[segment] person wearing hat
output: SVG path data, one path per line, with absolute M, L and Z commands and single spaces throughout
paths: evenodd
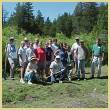
M 5 52 L 6 50 L 6 56 L 8 59 L 10 66 L 10 77 L 13 81 L 14 78 L 14 75 L 15 65 L 17 58 L 17 50 L 16 46 L 14 42 L 14 37 L 10 37 L 9 42 L 7 46 Z
M 21 67 L 20 80 L 21 83 L 25 83 L 24 80 L 24 74 L 27 64 L 26 50 L 24 47 L 25 46 L 25 42 L 23 41 L 21 41 L 21 45 L 18 51 L 19 61 L 20 67 Z
M 24 44 L 24 49 L 28 49 L 29 47 L 29 41 L 26 36 L 24 39 L 25 46 Z
M 35 40 L 35 43 L 33 44 L 33 48 L 36 49 L 38 48 L 39 40 L 37 37 Z
M 55 81 L 55 76 L 53 76 L 59 72 L 61 72 L 64 68 L 59 55 L 58 54 L 55 58 L 55 59 L 52 63 L 51 61 L 50 70 L 51 82 L 55 82 L 56 80 Z M 62 79 L 60 79 L 60 82 L 62 82 Z
M 88 55 L 88 51 L 84 44 L 84 41 L 82 40 L 81 39 L 80 44 L 77 48 L 76 53 L 78 61 L 78 66 L 77 77 L 79 81 L 80 79 L 80 70 L 82 74 L 82 79 L 86 80 L 85 75 L 85 60 L 86 60 Z
M 91 71 L 91 78 L 94 78 L 95 69 L 96 65 L 98 68 L 98 72 L 97 77 L 100 78 L 101 72 L 102 60 L 103 62 L 104 56 L 104 48 L 102 44 L 101 43 L 101 39 L 99 38 L 96 39 L 96 44 L 93 45 L 92 52 L 92 58 Z
M 24 76 L 24 80 L 28 82 L 28 84 L 31 84 L 37 80 L 38 80 L 39 76 L 37 73 L 38 66 L 37 65 L 38 59 L 34 56 L 32 56 L 27 66 L 26 71 Z
M 73 44 L 71 48 L 71 52 L 74 60 L 75 72 L 76 73 L 77 73 L 78 67 L 78 61 L 76 55 L 76 51 L 80 43 L 79 37 L 77 37 L 75 38 L 76 42 L 74 43 Z

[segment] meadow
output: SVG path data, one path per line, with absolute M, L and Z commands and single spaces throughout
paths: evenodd
M 84 40 L 90 54 L 88 60 L 89 64 L 89 66 L 87 62 L 86 66 L 86 78 L 89 78 L 85 81 L 81 80 L 82 81 L 77 81 L 77 80 L 73 78 L 74 79 L 70 82 L 65 82 L 61 84 L 57 83 L 51 85 L 35 84 L 30 85 L 26 84 L 22 85 L 19 81 L 19 73 L 20 75 L 19 66 L 16 70 L 15 75 L 15 80 L 11 80 L 7 79 L 8 80 L 3 80 L 2 85 L 2 101 L 3 107 L 13 108 L 17 107 L 18 108 L 32 107 L 33 108 L 64 108 L 62 107 L 71 108 L 107 108 L 108 106 L 108 66 L 106 63 L 102 68 L 102 74 L 100 79 L 95 78 L 93 79 L 89 79 L 90 75 L 90 68 L 91 50 L 92 46 L 95 42 L 96 36 L 92 33 L 88 34 L 80 34 L 80 39 Z M 17 46 L 18 49 L 21 41 L 26 37 L 31 41 L 34 42 L 35 38 L 38 38 L 45 44 L 47 40 L 53 37 L 47 36 L 41 36 L 30 34 L 23 32 L 22 33 L 18 35 L 16 29 L 14 29 L 11 32 L 9 27 L 8 27 L 3 30 L 2 49 L 2 59 L 3 69 L 4 71 L 5 51 L 5 47 L 7 43 L 10 36 L 14 36 L 15 38 L 15 42 Z M 58 42 L 64 42 L 70 45 L 71 47 L 75 40 L 75 35 L 70 37 L 67 37 L 62 34 L 59 33 L 58 32 L 54 38 L 58 38 Z M 7 66 L 7 70 L 9 69 L 9 66 Z M 8 76 L 10 72 L 7 71 Z M 107 51 L 107 47 L 106 45 L 106 49 Z

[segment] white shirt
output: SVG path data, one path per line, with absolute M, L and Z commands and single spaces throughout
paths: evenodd
M 33 55 L 34 57 L 34 49 L 33 48 L 28 48 L 26 51 L 26 55 L 29 62 L 30 60 Z
M 19 60 L 20 62 L 26 62 L 26 49 L 21 47 L 19 48 L 19 50 L 18 50 L 18 55 L 21 55 L 21 58 L 19 57 Z M 22 59 L 21 59 L 22 58 Z
M 57 63 L 56 61 L 53 61 L 50 66 L 50 70 L 51 68 L 53 72 L 53 74 L 55 74 L 60 71 L 64 68 L 61 62 Z
M 36 62 L 35 64 L 31 62 L 29 62 L 27 66 L 26 71 L 27 72 L 35 71 L 36 72 L 38 67 Z
M 72 52 L 75 54 L 76 54 L 76 51 L 79 45 L 78 43 L 74 43 L 72 46 L 71 51 Z
M 80 46 L 78 46 L 77 50 L 78 54 L 77 52 L 78 56 L 78 60 L 82 60 L 85 59 L 85 53 L 82 47 Z
M 7 47 L 7 51 L 6 49 L 7 53 L 8 58 L 17 59 L 17 50 L 15 44 L 8 44 Z

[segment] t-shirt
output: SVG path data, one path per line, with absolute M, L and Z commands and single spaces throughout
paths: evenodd
M 17 50 L 15 44 L 8 44 L 7 47 L 7 54 L 8 58 L 17 59 Z
M 28 48 L 26 51 L 26 55 L 29 62 L 30 60 L 33 55 L 34 57 L 34 49 L 33 48 Z
M 26 69 L 26 72 L 37 71 L 38 65 L 37 67 L 37 63 L 33 64 L 35 63 L 29 62 Z
M 104 49 L 102 45 L 100 45 L 94 44 L 92 50 L 92 52 L 94 56 L 101 56 L 104 51 Z
M 56 61 L 53 61 L 50 66 L 51 67 L 49 68 L 53 70 L 53 74 L 55 74 L 63 69 L 64 69 L 63 65 L 61 62 L 57 63 Z
M 45 60 L 46 55 L 45 50 L 44 48 L 37 47 L 39 48 L 35 49 L 35 54 L 36 56 L 39 60 L 39 62 L 44 62 Z
M 80 46 L 78 46 L 77 51 L 78 56 L 78 60 L 82 60 L 85 59 L 85 54 L 84 49 Z
M 67 51 L 66 53 L 65 50 L 62 48 L 60 51 L 60 53 L 61 61 L 67 63 L 68 55 Z
M 53 43 L 51 46 L 52 49 L 54 53 L 58 50 L 58 46 Z
M 46 57 L 46 61 L 51 61 L 52 60 L 52 56 L 53 50 L 52 51 L 51 47 L 47 47 L 46 49 L 45 47 Z
M 22 62 L 26 62 L 26 49 L 21 47 L 19 48 L 19 50 L 18 50 L 18 55 L 20 55 L 21 56 L 21 58 L 19 57 L 19 61 L 22 60 Z M 21 58 L 22 58 L 22 59 Z
M 74 43 L 72 46 L 71 50 L 75 55 L 76 53 L 76 51 L 79 45 L 78 43 Z

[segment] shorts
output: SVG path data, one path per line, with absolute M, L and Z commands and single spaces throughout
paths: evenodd
M 20 66 L 21 67 L 26 68 L 27 66 L 27 62 L 19 62 Z
M 10 66 L 14 64 L 15 66 L 16 64 L 16 59 L 8 58 L 8 59 Z
M 45 63 L 43 62 L 39 62 L 38 65 L 38 69 L 41 69 L 42 70 L 46 68 Z

